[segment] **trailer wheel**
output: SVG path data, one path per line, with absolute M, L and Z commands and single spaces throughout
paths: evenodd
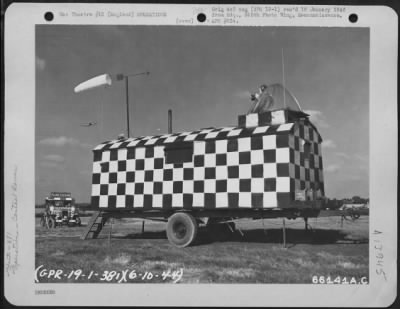
M 198 231 L 198 227 L 197 223 L 195 219 L 192 215 L 185 213 L 175 213 L 168 219 L 167 228 L 166 233 L 167 231 L 167 237 L 170 242 L 177 247 L 181 248 L 188 246 L 193 243 L 196 237 Z

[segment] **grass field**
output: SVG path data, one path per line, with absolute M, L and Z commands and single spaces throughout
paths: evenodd
M 282 245 L 282 219 L 273 219 L 252 221 L 245 219 L 238 221 L 236 225 L 243 233 L 236 231 L 231 240 L 226 242 L 210 242 L 204 230 L 200 229 L 198 244 L 181 250 L 169 244 L 165 234 L 165 223 L 152 222 L 146 221 L 145 232 L 141 234 L 142 220 L 129 219 L 115 220 L 113 224 L 106 225 L 98 239 L 80 240 L 84 227 L 64 227 L 48 230 L 39 226 L 39 219 L 36 219 L 36 267 L 43 265 L 41 270 L 59 270 L 63 273 L 57 278 L 48 278 L 47 272 L 42 272 L 43 276 L 38 276 L 39 282 L 120 282 L 153 283 L 169 282 L 190 283 L 312 283 L 312 276 L 324 276 L 359 279 L 368 276 L 368 216 L 363 216 L 355 221 L 344 221 L 342 228 L 338 217 L 308 219 L 312 230 L 305 232 L 303 220 L 285 220 L 287 240 L 286 249 Z M 83 218 L 84 225 L 90 218 Z

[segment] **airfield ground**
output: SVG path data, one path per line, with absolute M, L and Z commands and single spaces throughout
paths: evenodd
M 38 217 L 36 220 L 36 267 L 43 265 L 41 269 L 61 270 L 63 274 L 59 279 L 40 277 L 38 282 L 112 282 L 159 283 L 176 281 L 180 283 L 312 283 L 313 276 L 329 277 L 333 280 L 339 276 L 343 280 L 367 278 L 369 273 L 368 246 L 368 216 L 361 216 L 357 221 L 345 221 L 341 227 L 340 217 L 314 218 L 308 220 L 312 230 L 305 232 L 303 219 L 286 220 L 287 248 L 282 247 L 282 219 L 257 220 L 241 219 L 236 225 L 243 233 L 236 232 L 231 240 L 226 242 L 211 242 L 207 237 L 205 231 L 200 230 L 198 244 L 184 249 L 175 248 L 167 241 L 165 233 L 165 223 L 145 221 L 145 234 L 141 234 L 142 220 L 132 219 L 122 219 L 105 226 L 98 239 L 80 240 L 81 236 L 89 217 L 82 218 L 83 227 L 64 227 L 48 230 L 40 226 Z M 112 276 L 104 271 L 115 271 Z

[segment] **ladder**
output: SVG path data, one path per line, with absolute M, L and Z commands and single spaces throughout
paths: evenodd
M 107 221 L 109 217 L 107 216 L 103 216 L 103 212 L 101 211 L 96 211 L 92 216 L 88 223 L 86 228 L 81 236 L 81 239 L 84 240 L 90 238 L 94 239 L 97 238 Z

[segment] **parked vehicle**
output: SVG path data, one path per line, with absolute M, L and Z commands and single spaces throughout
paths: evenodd
M 46 203 L 45 210 L 42 217 L 41 222 L 42 226 L 49 228 L 54 228 L 58 226 L 66 225 L 71 226 L 81 226 L 81 220 L 79 216 L 79 212 L 75 204 L 75 200 L 71 197 L 71 193 L 67 192 L 51 192 L 50 196 L 46 198 Z

